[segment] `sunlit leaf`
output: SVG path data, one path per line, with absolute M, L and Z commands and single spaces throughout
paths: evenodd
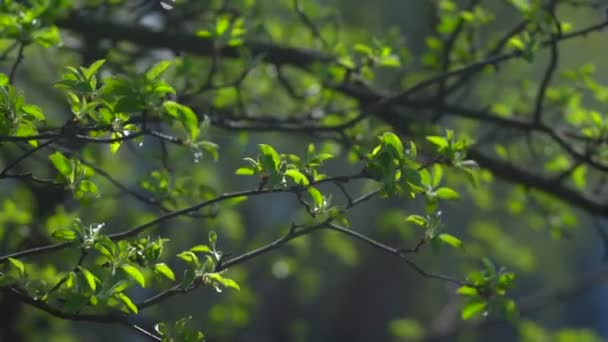
M 165 101 L 163 104 L 165 111 L 170 115 L 178 120 L 184 127 L 188 133 L 191 140 L 195 141 L 200 132 L 198 125 L 199 124 L 198 119 L 196 115 L 191 108 L 173 101 Z
M 311 196 L 317 208 L 319 208 L 323 207 L 324 199 L 323 194 L 317 189 L 313 187 L 309 187 L 307 190 L 307 191 Z
M 295 183 L 301 185 L 306 185 L 310 184 L 308 179 L 304 174 L 299 171 L 295 169 L 288 169 L 290 170 L 286 170 L 284 174 L 289 177 L 292 178 Z
M 438 234 L 438 238 L 445 243 L 453 247 L 458 248 L 462 246 L 462 241 L 452 235 L 446 233 Z
M 464 320 L 468 320 L 479 314 L 480 314 L 486 310 L 487 304 L 485 301 L 475 301 L 467 304 L 464 307 L 461 311 L 461 318 Z
M 169 266 L 164 263 L 157 263 L 154 267 L 154 271 L 162 275 L 171 280 L 175 280 L 175 276 L 174 273 Z
M 96 289 L 96 283 L 97 277 L 91 272 L 87 269 L 81 266 L 78 267 L 78 268 L 84 277 L 87 283 L 91 290 L 95 291 Z
M 13 258 L 8 258 L 9 261 L 14 268 L 18 270 L 19 273 L 22 277 L 25 273 L 25 268 L 24 264 L 20 260 Z
M 190 247 L 190 251 L 195 252 L 199 252 L 208 253 L 212 252 L 212 250 L 209 246 L 205 245 L 198 245 L 191 248 Z
M 467 286 L 460 286 L 462 287 L 458 288 L 457 293 L 467 296 L 476 296 L 479 294 L 477 289 L 475 287 Z
M 128 296 L 121 292 L 114 295 L 119 299 L 119 300 L 125 304 L 130 311 L 136 314 L 138 313 L 138 308 Z
M 135 267 L 128 264 L 123 264 L 122 266 L 121 264 L 121 269 L 137 282 L 141 287 L 145 288 L 145 279 L 142 273 Z
M 67 178 L 69 178 L 69 177 L 72 172 L 72 164 L 69 159 L 64 156 L 61 152 L 55 152 L 49 156 L 49 158 L 55 167 L 59 172 L 60 173 Z
M 252 168 L 246 167 L 242 167 L 238 169 L 237 169 L 235 173 L 237 175 L 254 175 L 255 173 L 255 172 Z
M 75 231 L 74 231 L 70 229 L 60 229 L 55 231 L 50 235 L 53 237 L 57 239 L 69 241 L 75 240 L 78 236 Z
M 151 80 L 154 80 L 158 78 L 170 67 L 171 63 L 172 62 L 167 60 L 165 61 L 161 61 L 156 64 L 149 69 L 146 73 L 146 77 Z
M 448 200 L 451 199 L 458 199 L 460 194 L 451 188 L 443 187 L 436 190 L 436 193 L 439 198 Z

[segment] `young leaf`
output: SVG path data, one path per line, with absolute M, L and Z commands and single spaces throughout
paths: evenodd
M 39 120 L 45 120 L 45 116 L 42 112 L 42 111 L 38 106 L 29 104 L 28 104 L 21 106 L 21 110 L 25 113 L 33 117 L 34 119 Z
M 442 179 L 443 175 L 443 170 L 440 164 L 434 164 L 433 169 L 432 185 L 433 187 L 437 187 L 440 183 Z
M 80 270 L 84 277 L 87 283 L 91 290 L 95 291 L 96 289 L 96 283 L 97 277 L 91 272 L 87 269 L 81 266 L 78 266 L 79 271 Z
M 581 165 L 574 170 L 571 175 L 572 180 L 576 188 L 581 189 L 581 190 L 585 189 L 587 181 L 587 168 L 585 165 Z
M 324 199 L 323 194 L 317 189 L 313 187 L 309 187 L 307 190 L 307 191 L 311 196 L 317 208 L 321 208 L 323 207 Z
M 445 243 L 455 248 L 458 248 L 462 246 L 462 244 L 461 240 L 457 238 L 452 235 L 445 233 L 441 233 L 443 234 L 439 234 L 438 238 Z
M 255 174 L 255 170 L 251 168 L 247 167 L 240 167 L 242 168 L 237 169 L 235 173 L 237 175 L 253 175 Z
M 211 230 L 210 232 L 209 230 L 209 242 L 211 246 L 212 249 L 215 250 L 215 248 L 217 240 L 217 234 L 215 231 Z
M 78 186 L 78 190 L 89 193 L 96 194 L 98 193 L 98 189 L 96 184 L 89 180 L 83 180 L 79 182 Z
M 188 133 L 192 141 L 196 140 L 200 132 L 198 125 L 198 119 L 195 113 L 189 107 L 185 106 L 173 101 L 166 101 L 163 103 L 163 107 L 168 114 L 176 118 L 184 127 Z
M 72 172 L 72 165 L 71 161 L 67 158 L 60 152 L 55 152 L 49 156 L 49 158 L 55 167 L 59 172 L 61 174 L 68 179 L 69 179 L 70 176 Z
M 128 296 L 121 292 L 115 294 L 116 298 L 117 298 L 125 304 L 128 308 L 130 310 L 134 313 L 136 314 L 138 313 L 138 309 L 137 307 Z
M 425 217 L 418 215 L 410 215 L 405 219 L 407 223 L 408 222 L 416 224 L 416 225 L 424 227 L 427 223 L 427 219 Z
M 477 288 L 469 286 L 461 286 L 457 291 L 457 293 L 466 296 L 476 296 L 479 294 Z
M 437 136 L 427 136 L 426 139 L 433 144 L 438 147 L 439 152 L 450 145 L 445 137 Z
M 399 137 L 395 134 L 391 132 L 385 132 L 382 137 L 384 142 L 388 145 L 392 146 L 397 152 L 399 157 L 403 156 L 404 152 L 404 149 L 401 141 Z
M 487 305 L 488 304 L 484 301 L 475 301 L 468 303 L 461 311 L 461 318 L 464 320 L 468 320 L 475 316 L 476 315 L 481 313 L 486 309 Z
M 259 144 L 259 148 L 261 152 L 263 157 L 265 157 L 265 158 L 261 160 L 262 164 L 265 168 L 269 168 L 272 170 L 277 170 L 280 164 L 281 160 L 280 156 L 272 146 L 265 144 Z M 264 165 L 266 161 L 268 161 L 270 165 L 266 164 L 267 165 Z
M 292 178 L 295 183 L 299 185 L 308 185 L 309 181 L 307 177 L 299 171 L 295 169 L 290 169 L 284 172 L 285 176 Z
M 145 289 L 145 279 L 142 273 L 135 267 L 128 264 L 125 264 L 121 266 L 121 267 L 125 272 L 126 273 L 137 282 L 138 282 L 141 287 Z
M 193 252 L 189 251 L 185 251 L 179 254 L 176 256 L 187 262 L 191 264 L 198 265 L 200 264 L 198 257 Z
M 20 275 L 23 276 L 25 273 L 25 267 L 23 263 L 20 260 L 12 258 L 10 258 L 8 259 L 12 266 L 17 269 Z
M 228 278 L 223 277 L 221 274 L 217 273 L 210 273 L 206 275 L 209 279 L 216 281 L 226 287 L 232 288 L 236 290 L 240 290 L 240 288 L 238 284 L 233 280 Z
M 88 79 L 89 79 L 94 75 L 97 73 L 97 72 L 105 62 L 105 59 L 101 59 L 94 62 L 89 66 L 84 73 L 87 78 Z
M 212 252 L 212 250 L 209 246 L 205 245 L 198 245 L 191 248 L 190 247 L 190 251 L 195 252 L 199 252 L 208 253 Z
M 69 241 L 76 240 L 77 236 L 76 232 L 70 229 L 58 229 L 60 230 L 56 230 L 50 235 L 53 237 L 57 239 Z
M 450 199 L 458 199 L 460 194 L 451 188 L 443 187 L 436 190 L 437 197 L 441 199 L 449 200 Z
M 154 271 L 157 273 L 161 274 L 167 278 L 174 281 L 175 280 L 175 276 L 173 272 L 169 266 L 164 263 L 157 263 L 154 267 Z
M 171 61 L 160 61 L 149 69 L 146 73 L 146 78 L 150 80 L 154 80 L 161 76 L 169 67 L 171 65 Z
M 59 44 L 61 42 L 61 38 L 59 30 L 56 26 L 50 26 L 34 31 L 32 37 L 35 42 L 40 45 L 46 48 L 55 45 Z

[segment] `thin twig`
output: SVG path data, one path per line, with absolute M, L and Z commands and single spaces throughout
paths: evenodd
M 14 84 L 17 69 L 20 63 L 23 61 L 24 57 L 24 51 L 26 44 L 22 42 L 19 46 L 19 47 L 16 59 L 11 68 L 9 74 L 9 82 L 10 84 Z

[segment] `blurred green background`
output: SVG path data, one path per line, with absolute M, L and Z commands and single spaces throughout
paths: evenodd
M 441 335 L 447 328 L 458 327 L 460 299 L 451 285 L 418 276 L 400 260 L 332 232 L 323 232 L 292 241 L 287 247 L 230 270 L 228 274 L 239 282 L 242 291 L 219 294 L 206 288 L 174 298 L 146 312 L 148 322 L 177 319 L 188 313 L 212 341 L 414 341 L 426 334 Z M 599 269 L 605 260 L 605 250 L 596 232 L 596 224 L 608 230 L 606 218 L 593 219 L 569 207 L 549 215 L 542 210 L 543 196 L 531 196 L 525 189 L 504 183 L 481 170 L 479 187 L 471 189 L 461 177 L 449 175 L 448 184 L 462 192 L 462 200 L 442 206 L 449 230 L 466 241 L 465 252 L 443 249 L 438 254 L 427 249 L 415 258 L 426 269 L 458 276 L 477 266 L 477 259 L 486 255 L 519 274 L 514 298 L 568 284 L 583 274 Z M 306 219 L 295 198 L 279 194 L 255 199 L 221 210 L 215 219 L 201 220 L 182 218 L 162 224 L 160 232 L 172 240 L 165 253 L 171 256 L 196 243 L 204 243 L 211 228 L 220 234 L 219 247 L 236 255 L 277 238 L 291 223 Z M 553 302 L 527 314 L 521 324 L 497 323 L 438 340 L 480 341 L 599 341 L 608 337 L 608 329 L 604 319 L 608 313 L 608 290 L 601 284 L 567 300 Z M 334 1 L 303 1 L 304 7 L 327 22 L 345 26 L 356 37 L 383 37 L 395 27 L 402 31 L 414 68 L 427 52 L 426 38 L 432 30 L 430 0 Z M 272 143 L 280 152 L 303 153 L 311 137 L 282 134 L 243 133 L 211 129 L 210 138 L 221 146 L 220 162 L 215 163 L 208 159 L 195 163 L 190 152 L 175 149 L 174 167 L 181 170 L 182 182 L 188 186 L 211 186 L 224 192 L 256 187 L 255 180 L 231 175 L 242 164 L 241 157 L 256 155 L 258 143 Z M 0 183 L 0 236 L 11 234 L 25 235 L 59 226 L 78 206 L 68 199 L 56 207 L 63 194 L 23 188 L 9 182 Z M 3 324 L 15 324 L 29 341 L 136 341 L 140 338 L 120 328 L 89 323 L 69 323 L 21 305 L 9 298 L 0 298 L 0 309 L 19 313 L 12 319 L 6 316 Z M 348 213 L 354 228 L 390 245 L 409 247 L 421 231 L 403 221 L 404 214 L 421 212 L 422 204 L 418 201 L 375 199 Z M 28 99 L 41 106 L 60 123 L 66 107 L 61 96 L 50 87 L 64 65 L 84 63 L 66 49 L 57 60 L 46 50 L 31 50 L 19 75 L 18 85 L 27 92 Z M 153 218 L 142 205 L 100 182 L 100 187 L 106 190 L 101 201 L 80 210 L 87 222 L 105 222 L 110 232 Z M 466 101 L 477 106 L 520 95 L 522 82 L 542 75 L 544 54 L 540 54 L 538 63 L 513 62 L 495 79 L 483 79 Z M 116 156 L 94 150 L 102 168 L 109 169 L 130 184 L 155 169 L 146 161 L 159 159 L 158 143 L 145 139 L 143 144 L 122 148 Z M 564 43 L 560 49 L 563 69 L 589 63 L 594 64 L 601 80 L 607 69 L 608 37 L 603 33 Z M 488 36 L 507 30 L 516 23 L 515 12 L 508 10 L 502 1 L 485 1 L 495 12 L 498 20 L 487 28 Z M 557 15 L 579 27 L 604 19 L 599 10 L 568 8 Z M 282 19 L 275 19 L 286 12 L 290 1 L 259 1 L 270 19 L 287 32 L 294 13 Z M 341 158 L 328 162 L 327 174 L 348 174 L 345 152 Z M 440 124 L 475 136 L 477 127 L 467 123 L 445 120 Z M 316 142 L 325 150 L 340 154 L 340 145 Z M 356 193 L 361 193 L 371 185 L 363 181 L 349 186 Z M 133 298 L 140 301 L 153 293 L 142 289 Z M 16 207 L 27 202 L 32 208 Z M 336 191 L 335 201 L 343 200 Z M 31 210 L 35 215 L 19 214 Z

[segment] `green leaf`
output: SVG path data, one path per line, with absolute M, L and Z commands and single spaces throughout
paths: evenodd
M 313 187 L 308 187 L 307 191 L 311 196 L 317 208 L 322 208 L 324 203 L 324 197 L 322 193 L 317 189 Z
M 70 229 L 60 229 L 55 231 L 50 235 L 53 237 L 57 239 L 69 241 L 76 240 L 77 236 L 76 232 Z
M 469 286 L 461 286 L 457 291 L 457 293 L 466 296 L 475 296 L 479 295 L 477 288 Z
M 84 73 L 87 78 L 87 79 L 91 79 L 92 75 L 93 77 L 105 62 L 105 59 L 101 59 L 94 62 L 86 69 Z
M 227 18 L 229 17 L 221 17 L 217 19 L 216 26 L 216 32 L 218 36 L 220 36 L 226 32 L 226 31 L 230 26 L 230 20 Z
M 401 141 L 399 137 L 395 134 L 391 132 L 387 132 L 383 134 L 382 139 L 386 144 L 393 147 L 397 152 L 399 157 L 402 157 L 404 153 L 404 149 Z
M 219 155 L 218 151 L 219 149 L 219 145 L 209 141 L 200 141 L 193 145 L 194 146 L 199 150 L 202 149 L 206 152 L 211 155 L 214 161 L 216 161 L 219 159 Z
M 205 275 L 210 279 L 218 282 L 226 287 L 235 289 L 236 290 L 240 290 L 240 288 L 238 284 L 233 280 L 228 278 L 223 277 L 221 274 L 217 273 L 210 273 Z
M 209 237 L 208 237 L 210 245 L 213 250 L 215 250 L 216 247 L 217 237 L 218 239 L 217 234 L 214 230 L 210 230 L 212 231 L 209 231 Z
M 138 313 L 138 309 L 137 307 L 128 296 L 121 292 L 120 293 L 116 293 L 115 296 L 127 306 L 129 310 L 136 314 Z
M 458 199 L 460 194 L 451 188 L 443 187 L 436 190 L 436 195 L 441 199 L 447 199 L 445 200 L 454 199 Z
M 25 267 L 23 263 L 20 260 L 12 258 L 8 258 L 9 261 L 13 267 L 17 269 L 20 275 L 23 276 L 25 273 Z
M 116 154 L 117 150 L 118 151 L 122 144 L 122 142 L 118 141 L 117 141 L 110 144 L 110 150 L 112 154 Z M 120 138 L 120 135 L 116 133 L 112 133 L 111 137 L 114 139 L 115 138 Z
M 113 293 L 123 292 L 130 287 L 130 282 L 129 282 L 125 280 L 119 280 L 116 284 L 112 286 L 111 291 Z
M 259 144 L 259 148 L 263 156 L 267 157 L 261 160 L 261 161 L 264 168 L 269 168 L 272 170 L 278 170 L 281 160 L 280 156 L 272 146 L 265 144 Z
M 405 218 L 406 222 L 414 223 L 415 224 L 422 227 L 426 226 L 427 222 L 427 220 L 425 217 L 418 215 L 410 215 Z
M 185 251 L 180 253 L 176 256 L 183 260 L 191 264 L 195 265 L 199 265 L 200 263 L 198 257 L 193 252 L 189 251 Z
M 437 136 L 428 136 L 427 135 L 426 140 L 437 146 L 439 150 L 441 150 L 449 146 L 449 144 L 446 138 L 445 137 Z
M 587 183 L 586 180 L 587 168 L 585 165 L 581 165 L 576 168 L 571 174 L 572 180 L 574 184 L 577 188 L 582 190 L 585 189 Z
M 19 123 L 19 124 L 15 132 L 14 133 L 15 136 L 21 136 L 23 137 L 36 135 L 38 132 L 37 128 L 33 125 L 33 123 L 29 121 L 24 120 Z M 35 147 L 39 145 L 37 140 L 29 140 L 28 143 Z
M 253 175 L 255 174 L 255 170 L 251 168 L 247 167 L 240 167 L 242 168 L 237 169 L 235 173 L 237 175 Z
M 310 184 L 308 179 L 304 174 L 299 171 L 295 169 L 287 169 L 289 170 L 285 171 L 284 175 L 289 177 L 292 178 L 295 183 L 301 185 L 306 185 Z
M 433 167 L 432 185 L 433 187 L 437 187 L 440 183 L 443 177 L 443 169 L 441 165 L 439 164 L 434 164 Z
M 100 236 L 96 241 L 94 245 L 95 249 L 96 249 L 103 255 L 107 257 L 108 257 L 108 259 L 112 260 L 117 251 L 117 247 L 115 243 L 110 239 L 106 236 Z
M 163 103 L 163 107 L 167 113 L 178 120 L 184 127 L 193 141 L 197 138 L 200 132 L 198 125 L 198 119 L 196 115 L 191 108 L 180 104 L 173 101 L 166 101 Z
M 61 41 L 61 37 L 58 28 L 55 26 L 51 26 L 35 31 L 32 36 L 33 40 L 38 44 L 46 48 L 55 45 L 59 44 Z
M 438 235 L 438 238 L 445 243 L 455 248 L 459 248 L 463 245 L 462 244 L 461 240 L 450 234 L 444 233 Z
M 211 253 L 212 251 L 212 250 L 209 246 L 205 245 L 198 245 L 191 248 L 190 247 L 190 251 L 195 252 Z
M 87 269 L 81 266 L 78 266 L 79 271 L 80 270 L 84 277 L 91 290 L 95 291 L 96 289 L 96 283 L 97 277 L 91 272 Z
M 174 281 L 175 277 L 174 273 L 169 266 L 164 263 L 157 263 L 154 267 L 154 271 L 157 273 L 161 274 L 167 278 Z
M 468 303 L 461 311 L 461 318 L 464 320 L 468 320 L 475 316 L 476 315 L 481 313 L 486 309 L 487 305 L 488 304 L 484 301 L 475 301 Z
M 45 115 L 44 115 L 39 107 L 34 105 L 28 104 L 21 106 L 21 110 L 25 113 L 33 117 L 37 120 L 45 120 Z
M 355 44 L 353 48 L 354 51 L 358 52 L 367 56 L 371 56 L 373 53 L 373 51 L 371 47 L 367 45 L 361 44 Z
M 78 190 L 85 192 L 96 194 L 98 191 L 97 185 L 91 181 L 89 180 L 83 180 L 79 182 L 78 186 Z
M 171 65 L 171 61 L 160 61 L 149 69 L 146 73 L 146 77 L 150 80 L 154 80 L 161 76 L 170 66 Z
M 0 73 L 0 86 L 5 86 L 9 83 L 9 79 L 8 76 L 3 73 Z
M 49 158 L 55 167 L 59 172 L 61 174 L 68 179 L 69 179 L 72 172 L 72 165 L 71 161 L 67 158 L 60 152 L 55 152 L 49 156 Z
M 401 63 L 398 56 L 394 55 L 389 55 L 391 56 L 382 57 L 380 60 L 380 65 L 386 67 L 395 68 L 399 68 L 401 65 Z
M 145 289 L 145 279 L 142 273 L 135 267 L 128 264 L 125 264 L 120 267 L 127 273 L 127 274 L 137 282 L 138 282 L 141 287 Z

